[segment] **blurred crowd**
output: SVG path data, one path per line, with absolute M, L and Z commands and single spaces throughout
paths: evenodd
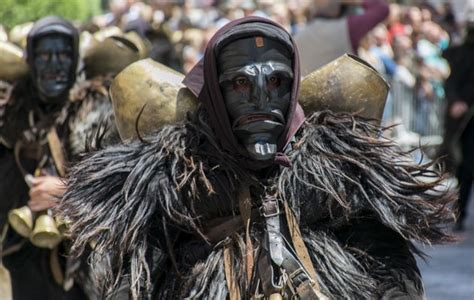
M 187 73 L 201 58 L 208 40 L 217 30 L 231 20 L 250 15 L 268 17 L 283 25 L 292 35 L 297 35 L 305 29 L 307 24 L 318 18 L 340 18 L 346 15 L 357 15 L 362 13 L 362 1 L 292 0 L 226 0 L 222 1 L 204 0 L 160 0 L 148 1 L 126 0 L 110 0 L 108 4 L 109 11 L 105 14 L 94 17 L 89 23 L 81 24 L 81 29 L 92 34 L 107 28 L 119 28 L 125 32 L 134 31 L 147 41 L 150 50 L 148 56 L 183 73 Z M 422 136 L 439 133 L 442 129 L 434 130 L 429 126 L 442 126 L 441 121 L 430 125 L 427 119 L 430 114 L 439 114 L 444 96 L 443 82 L 449 75 L 449 66 L 442 53 L 450 43 L 459 43 L 461 36 L 452 7 L 446 2 L 435 7 L 426 3 L 415 6 L 390 4 L 389 17 L 373 29 L 354 47 L 348 49 L 366 60 L 389 80 L 408 88 L 413 97 L 413 114 L 407 122 L 406 128 Z M 398 122 L 396 108 L 390 100 L 386 112 L 387 122 Z M 305 53 L 303 48 L 302 55 L 303 61 Z
M 110 5 L 110 12 L 104 15 L 94 17 L 90 24 L 85 25 L 84 29 L 93 32 L 109 26 L 116 26 L 126 31 L 135 31 L 150 41 L 152 48 L 149 56 L 182 72 L 186 73 L 200 60 L 208 40 L 218 29 L 230 21 L 242 17 L 252 15 L 267 17 L 275 20 L 286 28 L 289 32 L 295 33 L 303 27 L 311 14 L 310 5 L 311 0 L 292 0 L 288 1 L 278 0 L 241 0 L 219 1 L 205 0 L 177 1 L 152 1 L 147 4 L 141 1 L 129 0 L 111 0 Z
M 231 20 L 250 15 L 268 17 L 283 25 L 288 31 L 295 35 L 304 29 L 308 23 L 319 17 L 330 18 L 350 14 L 360 14 L 362 1 L 352 0 L 331 1 L 323 0 L 190 0 L 153 0 L 149 1 L 127 0 L 110 0 L 108 4 L 108 13 L 91 18 L 90 22 L 78 25 L 83 30 L 92 34 L 99 31 L 117 27 L 125 32 L 134 31 L 147 40 L 151 49 L 148 56 L 184 73 L 188 72 L 202 56 L 207 42 L 214 32 Z M 370 63 L 379 71 L 389 78 L 398 78 L 409 86 L 419 86 L 422 97 L 429 98 L 438 91 L 435 82 L 441 81 L 449 75 L 449 67 L 441 56 L 442 50 L 446 49 L 451 41 L 459 41 L 459 33 L 451 6 L 447 3 L 436 8 L 427 4 L 420 6 L 404 6 L 396 4 L 390 4 L 390 14 L 386 21 L 375 28 L 361 41 L 357 54 Z M 334 3 L 345 5 L 344 10 L 334 15 L 330 13 Z M 7 35 L 4 30 L 0 34 L 0 39 L 5 40 Z
M 442 105 L 444 101 L 435 101 L 444 98 L 443 84 L 450 73 L 449 63 L 442 56 L 443 51 L 447 49 L 450 43 L 460 43 L 460 34 L 453 10 L 449 2 L 437 7 L 428 5 L 416 6 L 403 6 L 396 4 L 390 4 L 390 14 L 386 22 L 379 25 L 365 37 L 358 51 L 359 56 L 371 63 L 375 68 L 393 82 L 401 84 L 413 91 L 414 123 L 411 129 L 421 135 L 427 135 L 431 132 L 426 118 L 433 110 L 433 105 Z M 394 112 L 389 107 L 386 113 L 393 116 Z M 437 107 L 435 111 L 438 115 L 442 111 Z
M 145 2 L 134 0 L 110 0 L 108 13 L 95 17 L 87 24 L 82 24 L 82 30 L 92 33 L 114 26 L 126 31 L 135 31 L 149 42 L 150 57 L 183 73 L 187 73 L 201 58 L 209 38 L 221 27 L 231 20 L 246 16 L 253 15 L 271 18 L 281 24 L 294 35 L 298 35 L 312 22 L 317 18 L 330 19 L 340 18 L 349 15 L 359 15 L 363 13 L 363 1 L 351 0 L 334 1 L 320 0 L 226 0 L 222 1 L 204 0 L 158 0 Z M 449 75 L 451 69 L 441 53 L 451 44 L 461 42 L 461 34 L 452 8 L 449 2 L 445 2 L 435 7 L 424 1 L 421 5 L 408 5 L 390 4 L 389 16 L 352 47 L 343 52 L 351 51 L 367 61 L 386 77 L 388 81 L 401 85 L 411 94 L 402 96 L 410 99 L 413 112 L 405 123 L 408 131 L 417 133 L 416 137 L 431 135 L 442 135 L 442 122 L 437 118 L 442 111 L 444 93 L 443 86 L 444 81 Z M 385 115 L 387 123 L 404 121 L 397 118 L 400 113 L 391 97 Z M 304 67 L 305 53 L 300 47 Z

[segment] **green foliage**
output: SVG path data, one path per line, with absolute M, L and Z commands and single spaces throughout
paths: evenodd
M 62 16 L 63 18 L 75 21 L 83 21 L 87 20 L 91 17 L 100 13 L 100 0 L 0 0 L 0 24 L 10 27 L 30 21 L 34 21 L 42 17 L 50 15 L 55 15 Z

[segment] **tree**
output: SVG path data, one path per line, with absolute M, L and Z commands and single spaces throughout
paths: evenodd
M 0 7 L 0 22 L 5 26 L 10 27 L 30 21 L 34 21 L 45 16 L 52 15 L 57 15 L 69 20 L 78 21 L 84 21 L 100 13 L 100 0 L 2 0 Z

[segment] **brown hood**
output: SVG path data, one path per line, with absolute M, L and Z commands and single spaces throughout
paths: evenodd
M 247 150 L 239 143 L 232 130 L 231 123 L 226 109 L 224 100 L 219 85 L 217 63 L 217 52 L 223 45 L 242 38 L 253 36 L 263 36 L 271 39 L 275 39 L 287 44 L 292 49 L 293 57 L 292 56 L 294 79 L 292 89 L 290 106 L 286 118 L 287 123 L 283 132 L 278 142 L 278 153 L 274 162 L 283 165 L 288 165 L 289 161 L 282 153 L 296 132 L 302 124 L 304 120 L 304 113 L 298 102 L 300 87 L 300 75 L 299 56 L 296 44 L 286 30 L 278 24 L 268 19 L 257 17 L 247 17 L 230 22 L 219 30 L 208 43 L 204 57 L 190 72 L 185 78 L 183 82 L 198 98 L 208 112 L 211 125 L 222 145 L 226 150 L 248 158 Z

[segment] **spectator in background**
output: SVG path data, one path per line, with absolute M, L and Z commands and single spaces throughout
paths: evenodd
M 406 87 L 412 88 L 415 86 L 416 80 L 415 74 L 417 74 L 416 63 L 416 55 L 413 46 L 412 40 L 408 36 L 404 35 L 400 35 L 395 38 L 393 43 L 394 59 L 397 66 L 396 71 L 394 75 L 394 79 L 399 81 L 403 83 Z
M 420 8 L 415 6 L 410 6 L 406 15 L 406 20 L 411 27 L 413 32 L 420 32 L 421 30 L 421 26 L 423 22 L 422 18 L 422 14 Z
M 447 33 L 442 30 L 440 26 L 431 21 L 431 18 L 426 17 L 426 21 L 421 24 L 421 35 L 416 45 L 416 50 L 420 65 L 419 78 L 416 103 L 417 107 L 416 112 L 418 116 L 415 129 L 416 128 L 417 132 L 423 135 L 429 135 L 430 122 L 438 122 L 438 120 L 427 120 L 427 116 L 433 115 L 431 113 L 434 99 L 440 99 L 444 98 L 443 82 L 448 76 L 450 71 L 449 66 L 446 61 L 441 55 L 442 47 L 449 42 Z M 427 16 L 429 11 L 425 9 L 425 13 Z M 437 119 L 440 117 L 436 116 Z
M 391 45 L 395 38 L 399 36 L 404 36 L 408 34 L 411 29 L 405 24 L 401 22 L 402 16 L 402 10 L 399 4 L 390 4 L 389 9 L 390 12 L 386 24 L 388 31 L 388 40 Z
M 439 8 L 437 22 L 449 35 L 449 37 L 452 42 L 452 44 L 459 45 L 461 42 L 460 32 L 454 12 L 454 10 L 450 2 L 444 2 Z
M 379 56 L 375 55 L 371 49 L 375 43 L 373 34 L 369 34 L 361 40 L 360 43 L 358 51 L 358 56 L 367 62 L 373 67 L 380 73 L 382 74 L 385 72 L 385 68 L 383 63 Z
M 307 9 L 307 0 L 291 0 L 287 2 L 288 6 L 288 10 L 290 14 L 291 24 L 291 31 L 292 35 L 298 34 L 299 32 L 305 28 L 307 21 L 307 15 L 306 17 Z
M 392 47 L 388 41 L 388 33 L 384 24 L 379 24 L 372 32 L 373 40 L 374 44 L 370 47 L 370 51 L 382 62 L 383 66 L 383 70 L 381 73 L 385 75 L 385 77 L 390 78 L 394 75 L 396 71 L 397 65 L 394 60 L 394 56 Z
M 120 26 L 122 25 L 121 21 L 122 17 L 128 10 L 130 6 L 127 0 L 111 0 L 109 3 L 109 7 L 110 11 L 106 14 L 101 16 L 94 17 L 94 22 L 101 28 L 109 26 Z
M 448 102 L 448 106 L 446 120 L 446 131 L 443 150 L 450 154 L 448 165 L 453 166 L 456 170 L 456 175 L 459 182 L 460 192 L 458 204 L 459 214 L 455 229 L 459 231 L 464 230 L 464 224 L 466 216 L 466 210 L 469 199 L 474 177 L 474 119 L 472 118 L 474 111 L 474 1 L 468 2 L 467 17 L 467 34 L 463 44 L 449 49 L 445 52 L 445 56 L 448 60 L 451 66 L 452 72 L 446 82 L 446 94 Z
M 308 74 L 327 63 L 345 53 L 356 53 L 362 38 L 379 23 L 383 21 L 389 14 L 389 8 L 385 1 L 381 0 L 373 0 L 355 1 L 343 0 L 339 1 L 315 0 L 317 14 L 315 19 L 313 20 L 294 37 L 300 50 L 300 56 L 302 72 L 303 76 Z M 344 15 L 350 4 L 352 5 L 357 2 L 364 10 L 361 14 L 353 15 Z

